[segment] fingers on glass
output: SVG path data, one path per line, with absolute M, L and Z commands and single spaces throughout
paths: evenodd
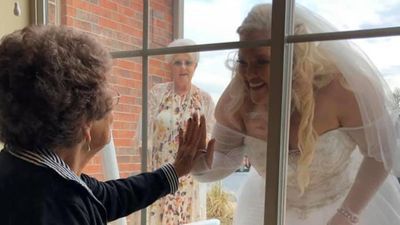
M 184 133 L 182 128 L 180 128 L 178 129 L 179 135 L 178 134 L 179 139 L 179 143 L 182 144 L 183 144 L 184 138 Z
M 185 135 L 182 134 L 182 139 L 180 136 L 180 141 L 190 148 L 190 150 L 189 148 L 190 154 L 194 156 L 199 154 L 198 153 L 199 149 L 205 149 L 206 147 L 206 121 L 204 116 L 203 115 L 199 117 L 198 113 L 194 113 L 191 118 L 189 118 L 187 123 Z M 203 151 L 204 153 L 207 151 Z
M 205 149 L 206 147 L 206 143 L 207 139 L 206 130 L 206 123 L 204 115 L 203 114 L 200 118 L 200 123 L 199 130 L 200 128 L 199 144 L 199 148 L 201 149 Z
M 190 141 L 190 136 L 193 131 L 192 130 L 194 129 L 193 124 L 194 126 L 193 118 L 189 118 L 187 122 L 186 131 L 184 137 L 184 142 L 187 143 Z
M 190 140 L 188 144 L 192 145 L 190 146 L 196 146 L 197 148 L 197 145 L 199 137 L 199 128 L 198 119 L 196 115 L 193 115 L 192 126 L 193 127 L 191 131 L 192 132 L 188 134 L 190 135 L 189 140 Z
M 192 144 L 193 138 L 196 135 L 197 131 L 198 123 L 198 119 L 196 114 L 192 114 L 192 117 L 188 119 L 187 127 L 186 132 L 185 139 L 185 143 Z

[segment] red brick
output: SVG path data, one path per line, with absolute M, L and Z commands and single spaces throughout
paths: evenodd
M 153 22 L 154 22 L 153 26 L 154 24 L 157 28 L 158 29 L 166 29 L 167 27 L 167 26 L 166 22 L 158 19 L 154 19 Z
M 136 155 L 118 155 L 117 158 L 117 160 L 119 164 L 124 163 L 140 163 L 140 156 Z
M 66 6 L 68 7 L 65 7 L 65 12 L 68 16 L 75 17 L 76 8 L 70 7 Z
M 134 138 L 134 133 L 136 133 L 132 130 L 118 130 L 114 129 L 112 133 L 113 133 L 113 137 L 116 138 L 125 138 L 123 139 L 130 138 Z
M 132 96 L 121 96 L 119 102 L 123 104 L 128 104 L 135 105 L 136 99 L 138 97 Z
M 85 1 L 79 1 L 75 0 L 72 5 L 74 8 L 83 10 L 90 11 L 91 7 L 91 4 L 89 2 Z
M 137 153 L 136 153 L 134 148 L 137 146 L 133 146 L 135 147 L 127 147 L 129 148 L 123 147 L 118 147 L 116 151 L 118 155 L 137 155 Z
M 130 172 L 137 171 L 141 169 L 141 167 L 139 163 L 120 163 L 119 166 L 119 170 L 122 172 Z
M 102 170 L 102 166 L 99 164 L 89 164 L 84 168 L 83 172 L 84 170 L 84 173 L 92 174 L 96 173 L 100 173 L 104 172 Z
M 75 20 L 74 25 L 75 25 L 74 27 L 78 28 L 84 31 L 90 31 L 88 32 L 92 31 L 92 28 L 91 23 L 84 21 L 79 20 Z
M 134 122 L 129 122 L 121 120 L 115 120 L 114 118 L 113 127 L 115 129 L 132 129 L 132 130 L 136 129 L 136 124 L 138 123 Z M 134 117 L 135 117 L 135 115 L 131 115 Z M 116 114 L 115 112 L 114 115 Z
M 112 18 L 113 11 L 96 5 L 92 5 L 91 7 L 91 11 L 93 14 L 107 18 Z
M 130 70 L 134 70 L 135 68 L 135 63 L 133 61 L 129 60 L 119 59 L 120 60 L 115 60 L 116 64 L 116 66 L 126 69 Z
M 137 80 L 129 79 L 122 77 L 114 76 L 114 78 L 116 82 L 119 86 L 128 87 L 132 87 L 137 88 L 137 85 L 139 81 Z M 141 82 L 140 83 L 141 85 Z
M 132 96 L 137 95 L 136 89 L 133 87 L 131 87 L 123 86 L 117 83 L 112 83 L 113 88 L 117 90 L 120 94 L 120 95 L 125 96 L 123 95 Z M 114 81 L 117 79 L 114 77 L 112 77 L 112 80 Z
M 114 138 L 114 143 L 116 146 L 127 147 L 133 147 L 134 141 L 131 139 Z
M 74 18 L 69 16 L 68 16 L 64 18 L 64 25 L 75 27 L 74 24 Z
M 109 0 L 100 0 L 100 6 L 113 11 L 117 11 L 118 7 L 119 6 L 115 3 Z
M 99 25 L 102 26 L 115 30 L 120 30 L 120 26 L 122 26 L 117 22 L 107 18 L 101 17 L 99 19 Z
M 121 122 L 125 122 L 135 121 L 135 123 L 138 119 L 138 113 L 134 113 L 118 112 L 114 112 L 115 121 L 116 120 Z M 115 126 L 114 128 L 116 129 Z
M 116 112 L 125 113 L 132 113 L 136 111 L 135 105 L 121 104 L 121 103 L 119 104 L 114 107 L 114 111 Z

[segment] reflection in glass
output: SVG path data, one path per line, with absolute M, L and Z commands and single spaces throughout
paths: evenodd
M 143 6 L 142 1 L 120 1 L 116 2 L 108 1 L 70 1 L 50 0 L 47 2 L 48 6 L 48 23 L 50 24 L 70 26 L 94 35 L 111 51 L 119 51 L 132 50 L 142 48 L 142 34 L 143 20 L 142 16 Z

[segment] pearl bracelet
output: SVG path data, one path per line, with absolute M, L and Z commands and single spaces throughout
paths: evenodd
M 348 221 L 354 224 L 357 224 L 359 221 L 359 219 L 357 215 L 352 212 L 349 209 L 341 207 L 337 209 L 337 212 L 343 216 L 347 219 L 348 219 Z

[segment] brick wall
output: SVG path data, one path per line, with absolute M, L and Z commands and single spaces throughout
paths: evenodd
M 93 35 L 99 40 L 111 51 L 141 49 L 143 28 L 142 30 L 143 0 L 65 0 L 61 1 L 49 0 L 49 23 L 57 24 L 57 15 L 60 20 L 59 24 L 70 26 Z M 142 70 L 140 58 L 130 58 L 128 59 L 115 59 L 110 81 L 115 89 L 119 91 L 122 97 L 114 112 L 114 128 L 113 133 L 120 173 L 121 178 L 140 171 L 140 153 L 135 146 L 136 127 L 141 112 Z M 173 29 L 172 16 L 172 0 L 150 0 L 149 41 L 150 47 L 164 47 L 172 40 Z M 151 84 L 170 80 L 170 75 L 165 64 L 163 56 L 150 57 L 149 66 L 149 80 Z M 85 167 L 85 172 L 100 179 L 104 179 L 101 156 L 97 156 Z M 129 224 L 138 224 L 138 215 L 129 218 Z

